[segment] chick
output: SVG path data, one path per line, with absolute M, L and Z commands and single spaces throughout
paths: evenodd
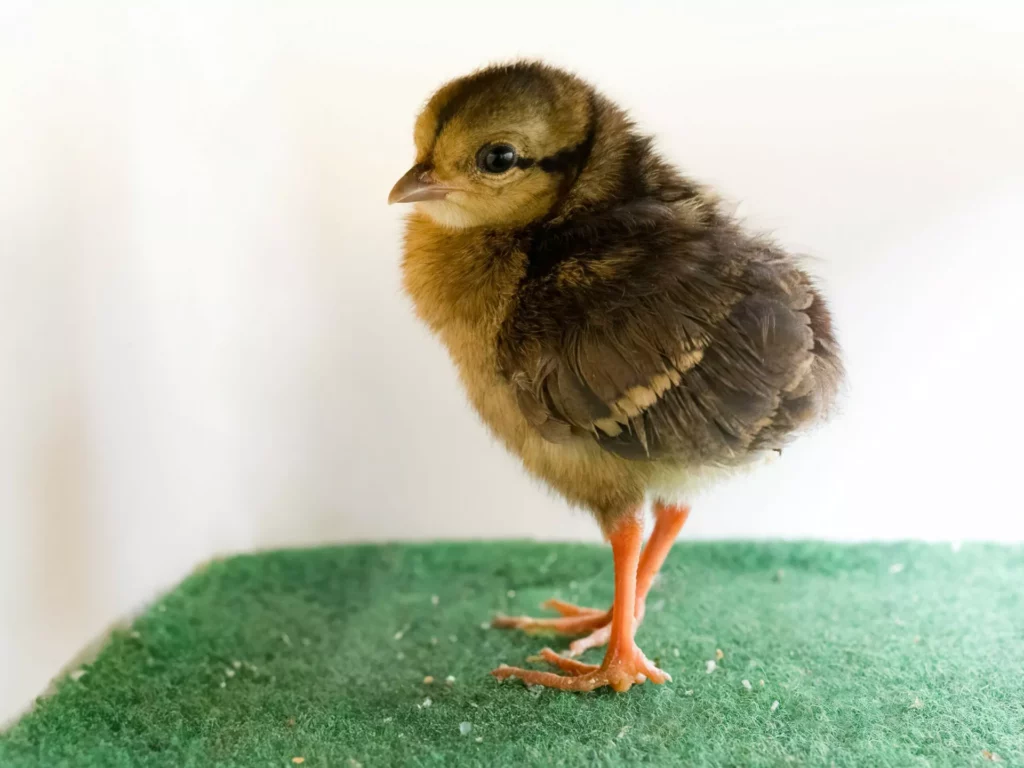
M 633 639 L 652 583 L 689 513 L 687 502 L 697 487 L 740 470 L 827 414 L 841 379 L 839 351 L 823 297 L 790 255 L 770 241 L 744 232 L 709 192 L 662 159 L 621 109 L 576 76 L 540 63 L 522 62 L 485 69 L 446 84 L 430 99 L 415 123 L 416 163 L 391 190 L 389 203 L 416 203 L 405 228 L 403 282 L 419 316 L 447 347 L 473 406 L 490 429 L 531 473 L 595 517 L 613 550 L 615 593 L 607 612 L 549 600 L 560 618 L 498 617 L 496 625 L 588 635 L 572 644 L 569 657 L 544 649 L 542 656 L 565 674 L 500 666 L 492 674 L 561 689 L 590 690 L 607 684 L 621 692 L 648 679 L 659 684 L 671 678 L 646 658 Z M 642 553 L 642 506 L 653 498 L 655 529 Z M 607 643 L 601 665 L 584 664 L 571 657 Z

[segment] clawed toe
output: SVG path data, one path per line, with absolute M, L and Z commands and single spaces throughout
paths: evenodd
M 610 651 L 600 666 L 588 664 L 558 654 L 549 648 L 542 649 L 539 657 L 567 673 L 563 675 L 536 670 L 531 670 L 503 665 L 491 672 L 500 680 L 516 677 L 526 685 L 539 685 L 562 690 L 587 691 L 608 685 L 618 692 L 624 692 L 634 684 L 641 684 L 647 680 L 659 684 L 672 680 L 670 676 L 650 662 L 634 644 L 623 652 Z

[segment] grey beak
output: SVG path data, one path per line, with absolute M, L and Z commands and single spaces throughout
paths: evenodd
M 434 178 L 431 169 L 423 165 L 419 164 L 412 167 L 406 174 L 401 177 L 391 190 L 388 199 L 389 204 L 413 202 L 444 199 L 452 189 L 441 184 Z

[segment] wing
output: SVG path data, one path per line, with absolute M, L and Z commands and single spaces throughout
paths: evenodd
M 531 264 L 546 264 L 523 283 L 517 308 L 506 323 L 500 345 L 501 368 L 515 388 L 519 406 L 529 422 L 546 438 L 557 443 L 586 436 L 618 455 L 637 460 L 670 458 L 684 461 L 733 462 L 752 450 L 779 448 L 793 431 L 819 417 L 828 405 L 841 373 L 827 309 L 805 274 L 769 243 L 751 239 L 731 227 L 697 234 L 683 229 L 667 231 L 655 221 L 633 227 L 629 237 L 595 255 L 586 248 L 562 258 L 531 254 Z

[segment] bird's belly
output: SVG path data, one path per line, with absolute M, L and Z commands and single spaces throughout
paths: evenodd
M 751 471 L 759 466 L 773 461 L 779 457 L 775 451 L 761 451 L 747 455 L 742 463 L 731 465 L 682 465 L 666 463 L 658 463 L 648 479 L 647 490 L 650 497 L 671 504 L 693 504 L 702 494 L 723 481 L 740 474 Z

